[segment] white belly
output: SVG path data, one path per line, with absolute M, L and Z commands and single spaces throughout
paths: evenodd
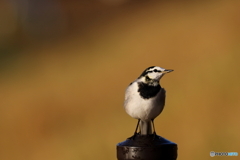
M 159 100 L 160 95 L 160 91 L 155 97 L 147 99 L 143 99 L 139 94 L 138 90 L 138 86 L 137 83 L 134 83 L 127 88 L 125 95 L 125 101 L 124 106 L 126 111 L 131 117 L 142 120 L 147 121 L 151 120 L 155 118 L 162 112 L 164 105 L 164 103 L 161 103 Z

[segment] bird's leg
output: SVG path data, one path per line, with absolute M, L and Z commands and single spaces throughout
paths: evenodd
M 152 121 L 153 129 L 153 134 L 155 134 L 156 135 L 154 123 L 154 119 L 150 120 Z
M 137 133 L 138 128 L 140 120 L 141 119 L 138 119 L 138 121 L 134 134 L 135 136 Z
M 154 123 L 154 119 L 150 120 L 152 121 L 153 129 L 153 137 L 154 135 L 153 139 L 157 138 L 156 137 L 156 133 Z
M 132 136 L 127 139 L 134 139 L 137 134 L 138 127 L 139 125 L 140 119 L 138 119 L 138 122 L 133 136 Z

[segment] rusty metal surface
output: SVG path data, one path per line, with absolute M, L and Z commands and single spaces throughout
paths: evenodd
M 117 159 L 120 160 L 176 160 L 177 158 L 177 144 L 170 141 L 160 136 L 156 135 L 154 139 L 154 135 L 140 136 L 142 135 L 136 135 L 134 139 L 128 139 L 124 141 L 117 144 Z

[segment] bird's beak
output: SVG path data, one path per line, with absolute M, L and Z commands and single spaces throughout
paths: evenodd
M 162 71 L 162 73 L 168 73 L 173 71 L 175 70 L 168 69 L 164 69 L 166 70 Z

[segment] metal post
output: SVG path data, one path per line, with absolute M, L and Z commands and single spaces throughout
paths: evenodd
M 120 160 L 176 160 L 177 158 L 177 144 L 170 141 L 160 136 L 151 134 L 152 135 L 147 135 L 145 136 L 137 134 L 134 138 L 126 140 L 117 144 L 117 159 Z

